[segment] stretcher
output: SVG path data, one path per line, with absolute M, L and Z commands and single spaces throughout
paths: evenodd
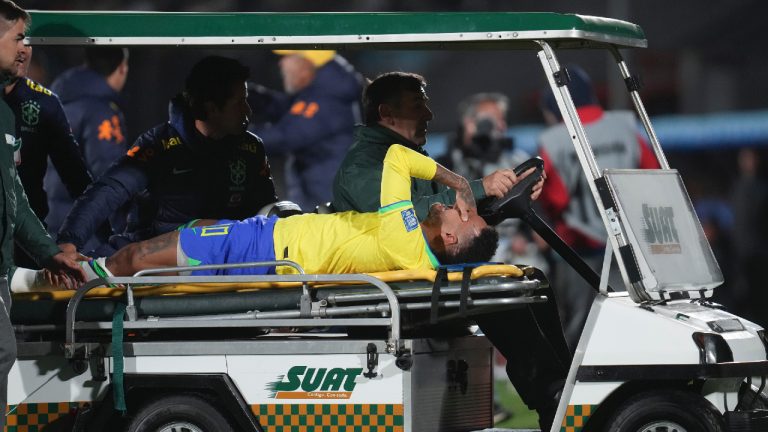
M 537 268 L 508 265 L 474 265 L 428 271 L 402 271 L 360 275 L 279 275 L 257 276 L 156 276 L 180 268 L 152 270 L 139 276 L 93 280 L 76 291 L 57 291 L 19 294 L 14 297 L 13 318 L 19 339 L 18 377 L 34 377 L 35 391 L 28 392 L 23 404 L 11 405 L 10 423 L 29 422 L 29 412 L 56 405 L 61 412 L 47 414 L 48 418 L 69 418 L 72 423 L 97 424 L 101 412 L 112 409 L 112 399 L 130 403 L 148 388 L 157 389 L 158 382 L 172 389 L 191 379 L 223 401 L 219 406 L 245 430 L 266 426 L 305 423 L 309 411 L 317 411 L 317 425 L 336 422 L 350 414 L 353 426 L 355 410 L 369 414 L 357 416 L 359 422 L 381 422 L 382 430 L 479 430 L 491 426 L 491 348 L 485 338 L 470 331 L 472 317 L 547 301 L 548 283 Z M 472 412 L 446 410 L 446 404 L 469 408 Z M 76 399 L 63 407 L 50 401 Z M 249 366 L 259 364 L 258 378 Z M 252 264 L 229 264 L 222 267 L 244 267 Z M 98 391 L 81 391 L 97 384 Z M 73 420 L 66 412 L 78 412 Z M 254 264 L 275 265 L 283 262 Z

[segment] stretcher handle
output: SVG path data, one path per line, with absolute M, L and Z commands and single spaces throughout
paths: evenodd
M 269 266 L 288 266 L 296 269 L 299 274 L 306 274 L 305 270 L 296 262 L 288 260 L 278 260 L 274 261 L 265 261 L 242 263 L 214 264 L 210 264 L 195 266 L 183 266 L 146 269 L 135 273 L 133 277 L 145 276 L 147 275 L 172 272 L 181 272 L 201 270 L 229 269 L 234 268 L 264 267 Z

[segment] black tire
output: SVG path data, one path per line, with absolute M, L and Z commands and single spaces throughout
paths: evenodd
M 179 395 L 160 398 L 142 407 L 130 422 L 125 432 L 233 432 L 232 427 L 217 409 L 208 402 L 198 397 L 189 395 Z
M 605 431 L 616 432 L 724 432 L 726 429 L 721 415 L 706 399 L 694 393 L 678 390 L 660 390 L 641 393 L 629 399 L 620 406 L 606 424 Z

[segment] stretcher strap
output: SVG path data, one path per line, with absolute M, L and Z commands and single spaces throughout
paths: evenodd
M 432 289 L 431 299 L 430 324 L 436 324 L 438 320 L 440 294 L 441 288 L 444 284 L 448 282 L 448 269 L 445 267 L 439 267 L 437 270 Z
M 124 376 L 123 328 L 124 315 L 126 308 L 126 304 L 121 301 L 117 301 L 114 310 L 112 324 L 112 351 L 113 373 L 112 381 L 113 387 L 114 408 L 124 414 L 127 411 L 125 399 Z
M 466 316 L 467 310 L 467 305 L 469 298 L 469 289 L 471 280 L 470 276 L 474 267 L 468 266 L 463 268 L 463 275 L 461 284 L 460 299 L 460 305 L 459 310 L 460 316 Z

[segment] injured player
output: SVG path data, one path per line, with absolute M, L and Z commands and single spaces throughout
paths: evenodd
M 472 193 L 467 180 L 443 167 L 431 159 L 400 145 L 392 145 L 388 151 L 384 163 L 381 188 L 381 206 L 376 213 L 347 212 L 332 214 L 304 214 L 282 219 L 257 216 L 241 221 L 219 220 L 201 220 L 190 227 L 126 246 L 109 258 L 100 258 L 83 264 L 91 279 L 104 276 L 129 276 L 141 270 L 152 268 L 282 260 L 291 260 L 302 266 L 306 272 L 319 274 L 364 273 L 406 269 L 434 269 L 443 264 L 489 261 L 498 245 L 498 234 L 478 215 Z M 433 205 L 427 218 L 419 224 L 410 200 L 411 177 L 437 181 L 455 190 L 457 198 L 455 206 Z M 296 272 L 291 267 L 250 267 L 246 268 L 192 271 L 192 275 L 229 274 L 267 274 Z M 45 278 L 31 276 L 16 285 L 29 285 Z M 540 181 L 534 189 L 542 187 Z M 30 289 L 22 286 L 18 291 Z

